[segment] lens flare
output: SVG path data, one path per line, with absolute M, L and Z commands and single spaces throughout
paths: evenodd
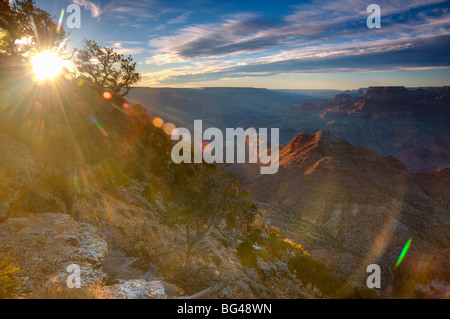
M 43 52 L 37 53 L 32 57 L 30 61 L 35 75 L 36 80 L 43 81 L 47 79 L 51 79 L 57 76 L 62 70 L 65 65 L 66 67 L 66 62 L 59 57 L 56 52 L 48 50 Z
M 108 135 L 108 134 L 101 125 L 95 118 L 93 115 L 89 115 L 90 118 L 101 132 L 102 132 L 102 133 L 106 138 Z
M 112 99 L 112 94 L 109 92 L 107 91 L 103 93 L 103 97 L 108 100 L 111 99 Z
M 205 153 L 211 153 L 212 149 L 211 148 L 210 143 L 209 143 L 205 141 L 205 142 L 202 143 L 202 152 Z
M 65 11 L 63 8 L 60 15 L 60 17 L 57 27 L 57 29 L 58 33 L 61 29 L 61 27 L 62 25 L 65 12 Z
M 167 135 L 171 135 L 172 133 L 175 129 L 176 128 L 174 124 L 169 122 L 163 125 L 163 130 Z
M 152 122 L 155 127 L 160 128 L 164 125 L 164 120 L 160 119 L 162 118 L 157 117 L 155 118 L 154 118 Z
M 405 256 L 410 246 L 412 239 L 413 238 L 409 238 L 402 251 L 400 255 L 396 264 L 395 263 L 395 268 L 397 268 L 400 264 Z

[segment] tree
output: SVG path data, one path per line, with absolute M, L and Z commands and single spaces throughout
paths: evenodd
M 311 284 L 311 290 L 315 286 L 317 286 L 318 280 L 322 275 L 328 273 L 328 269 L 326 265 L 316 260 L 309 256 L 301 255 L 297 255 L 289 260 L 288 265 L 289 269 L 294 272 L 296 276 L 302 283 L 305 287 L 309 284 Z
M 347 282 L 346 280 L 335 276 L 331 274 L 327 266 L 323 263 L 314 259 L 310 256 L 302 255 L 296 255 L 288 261 L 288 267 L 296 276 L 301 282 L 304 287 L 306 287 L 310 284 L 311 291 L 315 287 L 321 291 L 322 295 L 321 297 L 328 296 L 334 297 L 339 296 L 339 292 L 346 287 Z
M 11 5 L 8 0 L 0 0 L 0 41 L 1 45 L 0 50 L 0 55 L 26 60 L 30 53 L 59 47 L 66 35 L 66 33 L 62 28 L 57 32 L 57 25 L 53 20 L 49 13 L 36 7 L 34 0 L 17 0 Z
M 192 251 L 199 244 L 209 235 L 217 224 L 224 219 L 231 225 L 239 218 L 245 219 L 247 215 L 253 208 L 250 202 L 239 189 L 239 185 L 235 176 L 231 173 L 227 173 L 217 167 L 205 164 L 188 180 L 181 185 L 175 186 L 172 191 L 172 197 L 179 205 L 181 222 L 185 227 L 186 233 L 186 265 L 189 265 Z
M 77 71 L 90 80 L 99 85 L 117 94 L 124 96 L 128 94 L 132 85 L 141 80 L 141 75 L 136 70 L 136 64 L 130 56 L 126 58 L 122 55 L 115 52 L 110 48 L 99 46 L 94 40 L 84 40 L 84 45 L 82 49 L 76 49 L 76 53 L 74 61 Z
M 338 293 L 342 287 L 346 284 L 346 280 L 338 277 L 336 277 L 327 272 L 323 272 L 315 274 L 314 279 L 315 286 L 322 292 L 322 297 L 326 295 L 329 296 L 333 296 L 335 297 L 340 295 Z

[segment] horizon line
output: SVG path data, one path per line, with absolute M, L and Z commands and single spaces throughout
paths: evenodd
M 162 89 L 194 89 L 200 90 L 198 89 L 215 88 L 224 88 L 247 89 L 254 89 L 277 90 L 293 90 L 291 91 L 300 90 L 316 90 L 327 91 L 325 90 L 332 91 L 355 91 L 363 89 L 374 88 L 394 88 L 417 89 L 437 89 L 441 88 L 450 87 L 450 83 L 449 85 L 430 86 L 414 86 L 392 85 L 379 85 L 363 87 L 348 89 L 326 88 L 312 88 L 308 89 L 304 88 L 270 88 L 262 87 L 240 86 L 202 86 L 182 87 L 160 86 L 134 86 L 131 88 L 139 88 Z

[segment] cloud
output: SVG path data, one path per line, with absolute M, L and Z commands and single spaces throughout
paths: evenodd
M 145 43 L 138 41 L 108 41 L 105 43 L 108 43 L 110 47 L 112 47 L 113 48 L 115 52 L 125 55 L 125 56 L 130 55 L 134 55 L 141 54 L 147 50 L 146 48 L 141 46 L 135 47 L 124 47 L 124 45 L 141 45 Z
M 214 57 L 237 53 L 253 52 L 256 50 L 266 49 L 276 45 L 280 42 L 275 33 L 272 34 L 261 31 L 268 27 L 274 25 L 274 22 L 258 18 L 253 15 L 244 15 L 246 16 L 235 17 L 227 19 L 224 23 L 216 24 L 210 24 L 190 26 L 182 28 L 178 34 L 171 36 L 166 36 L 150 40 L 149 44 L 160 49 L 160 51 L 165 51 L 174 52 L 181 57 L 193 58 L 196 57 Z
M 126 7 L 122 6 L 120 7 L 114 7 L 109 9 L 108 12 L 109 15 L 119 19 L 127 19 L 128 16 L 130 16 L 142 18 L 152 18 L 154 15 L 151 13 L 142 10 L 141 8 L 137 7 Z
M 297 6 L 295 12 L 278 20 L 270 20 L 259 17 L 253 14 L 245 14 L 228 17 L 224 22 L 212 24 L 203 24 L 183 27 L 174 35 L 160 37 L 150 40 L 149 44 L 157 49 L 160 55 L 178 56 L 180 60 L 196 58 L 211 58 L 231 55 L 252 53 L 282 47 L 304 46 L 321 41 L 343 41 L 354 38 L 363 37 L 369 40 L 375 35 L 390 37 L 406 32 L 417 31 L 418 34 L 432 32 L 441 27 L 448 25 L 448 13 L 444 7 L 433 4 L 438 1 L 397 1 L 395 6 L 386 1 L 383 7 L 382 28 L 375 31 L 367 28 L 366 23 L 367 14 L 365 5 L 361 5 L 361 1 L 353 0 L 346 0 L 345 3 L 333 1 L 328 1 Z M 404 5 L 409 11 L 401 11 Z
M 106 5 L 104 9 L 104 13 L 110 18 L 118 19 L 123 20 L 129 20 L 133 18 L 137 18 L 136 22 L 154 18 L 158 15 L 158 11 L 155 6 L 155 1 L 151 0 L 133 0 L 123 1 L 113 0 Z
M 141 41 L 107 41 L 105 42 L 111 44 L 116 45 L 120 45 L 120 46 L 124 44 L 133 45 L 141 45 L 145 43 Z
M 174 30 L 172 34 L 153 38 L 148 41 L 155 55 L 146 59 L 146 64 L 167 65 L 163 70 L 148 73 L 143 76 L 154 85 L 159 83 L 163 85 L 189 83 L 230 78 L 250 77 L 296 73 L 351 72 L 445 68 L 450 68 L 450 18 L 447 6 L 441 1 L 411 0 L 379 1 L 382 13 L 382 29 L 367 29 L 366 21 L 368 14 L 366 10 L 367 5 L 358 0 L 344 0 L 339 2 L 333 1 L 314 1 L 295 6 L 290 14 L 277 18 L 269 18 L 251 13 L 246 13 L 224 16 L 220 22 L 214 23 L 188 25 Z
M 147 51 L 147 49 L 142 47 L 138 47 L 134 48 L 120 48 L 113 50 L 118 53 L 126 56 L 131 55 L 136 55 L 141 54 Z
M 372 71 L 417 68 L 434 68 L 438 67 L 445 68 L 450 68 L 450 35 L 444 36 L 424 37 L 413 42 L 405 41 L 401 41 L 397 43 L 390 43 L 383 46 L 371 46 L 364 48 L 354 47 L 342 52 L 321 56 L 320 54 L 306 58 L 300 59 L 291 59 L 266 63 L 261 63 L 243 66 L 230 71 L 237 73 L 242 72 L 248 74 L 255 72 L 268 72 L 279 73 L 291 71 L 292 72 L 298 72 L 315 73 L 319 72 L 354 71 Z
M 99 18 L 101 16 L 102 12 L 102 11 L 99 4 L 95 4 L 94 2 L 86 0 L 72 0 L 73 3 L 81 6 L 87 10 L 91 12 L 91 16 L 95 18 Z
M 168 69 L 154 73 L 145 74 L 144 79 L 152 79 L 153 83 L 166 85 L 200 81 L 213 81 L 228 78 L 251 77 L 297 73 L 305 74 L 335 72 L 358 72 L 404 70 L 450 68 L 450 35 L 442 35 L 438 36 L 424 36 L 418 39 L 380 41 L 372 45 L 368 44 L 346 48 L 329 46 L 329 50 L 323 51 L 326 47 L 319 46 L 304 53 L 304 57 L 296 58 L 287 51 L 281 54 L 256 62 L 238 63 L 234 60 L 226 62 L 218 61 L 207 68 L 205 62 L 197 62 L 194 66 Z
M 184 12 L 184 13 L 174 18 L 171 19 L 166 23 L 171 24 L 178 24 L 185 23 L 190 15 L 192 13 L 190 12 Z

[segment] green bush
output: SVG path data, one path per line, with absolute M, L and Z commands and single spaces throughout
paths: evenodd
M 339 296 L 339 291 L 347 282 L 346 280 L 332 275 L 327 272 L 323 272 L 313 275 L 314 279 L 313 280 L 316 287 L 321 291 L 323 295 L 326 295 L 331 297 L 335 297 Z
M 296 277 L 301 281 L 304 286 L 311 284 L 311 287 L 316 286 L 319 281 L 320 276 L 324 274 L 328 273 L 328 269 L 326 265 L 316 260 L 309 256 L 301 255 L 296 255 L 288 261 L 288 266 L 291 272 L 295 273 Z
M 272 232 L 271 233 L 268 237 L 263 240 L 263 243 L 266 247 L 269 254 L 274 257 L 280 260 L 281 260 L 284 255 L 289 248 L 291 247 L 290 244 L 284 241 L 279 237 L 279 233 L 275 230 L 275 232 L 270 231 Z
M 348 289 L 347 282 L 346 280 L 335 276 L 331 274 L 328 268 L 325 264 L 306 255 L 298 254 L 289 260 L 288 265 L 289 268 L 303 284 L 306 288 L 310 284 L 311 290 L 315 287 L 320 290 L 323 295 L 333 298 L 342 298 L 342 292 Z

